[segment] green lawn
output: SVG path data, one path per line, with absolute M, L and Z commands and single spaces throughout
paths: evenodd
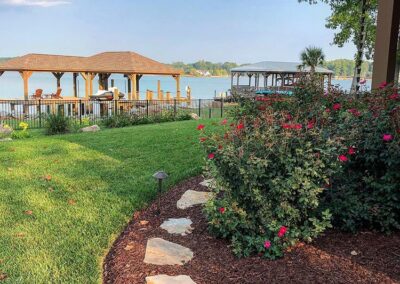
M 156 184 L 151 175 L 156 171 L 163 168 L 170 176 L 166 184 L 172 185 L 185 178 L 201 172 L 203 157 L 198 141 L 197 121 L 185 121 L 117 129 L 108 129 L 98 133 L 76 134 L 48 137 L 35 134 L 34 138 L 0 144 L 0 274 L 5 273 L 8 277 L 3 283 L 95 283 L 100 281 L 102 261 L 109 247 L 132 215 L 135 210 L 144 206 L 156 196 Z M 51 176 L 51 180 L 47 181 L 44 176 Z M 206 120 L 205 124 L 211 124 L 212 120 Z

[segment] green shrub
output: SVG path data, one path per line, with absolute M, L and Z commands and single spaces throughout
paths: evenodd
M 131 125 L 131 118 L 129 114 L 125 113 L 122 113 L 108 117 L 107 118 L 103 120 L 103 124 L 108 128 L 118 128 L 125 127 Z
M 300 83 L 296 88 L 297 104 L 302 104 L 300 115 L 304 118 L 313 119 L 317 127 L 321 128 L 325 136 L 340 139 L 345 149 L 340 153 L 342 161 L 340 169 L 331 176 L 329 189 L 323 192 L 321 203 L 323 208 L 329 208 L 333 215 L 333 224 L 342 229 L 352 231 L 363 229 L 375 229 L 387 232 L 400 229 L 400 174 L 398 170 L 400 165 L 400 141 L 399 137 L 400 121 L 400 98 L 397 89 L 390 86 L 382 87 L 371 93 L 365 92 L 356 98 L 335 89 L 324 95 L 310 93 L 311 100 L 307 102 L 304 90 L 312 89 L 313 84 L 306 80 Z M 385 134 L 389 137 L 387 142 L 384 138 Z
M 208 155 L 208 173 L 216 179 L 215 196 L 207 205 L 205 210 L 211 229 L 217 236 L 229 239 L 236 254 L 242 256 L 260 253 L 272 259 L 283 255 L 285 249 L 300 240 L 310 241 L 330 226 L 330 218 L 332 213 L 332 224 L 338 228 L 353 231 L 368 228 L 388 232 L 400 229 L 400 104 L 400 95 L 395 87 L 383 86 L 371 93 L 365 92 L 354 96 L 334 88 L 325 94 L 318 78 L 309 77 L 298 80 L 293 97 L 274 96 L 260 97 L 255 100 L 239 98 L 240 106 L 232 112 L 235 123 L 229 129 L 225 124 L 225 134 L 207 133 L 200 125 L 202 135 L 200 139 Z
M 103 120 L 104 125 L 109 128 L 116 128 L 129 126 L 134 125 L 138 125 L 154 123 L 170 122 L 175 121 L 186 120 L 190 120 L 191 118 L 190 114 L 186 113 L 187 112 L 175 114 L 173 110 L 163 111 L 158 114 L 149 116 L 142 116 L 135 114 L 122 113 L 117 115 L 111 116 Z
M 61 114 L 51 114 L 47 116 L 46 121 L 45 128 L 46 126 L 46 133 L 49 135 L 61 134 L 68 133 L 70 130 L 70 119 L 67 117 Z
M 286 248 L 292 246 L 299 240 L 310 241 L 330 226 L 330 214 L 328 210 L 319 212 L 319 197 L 332 172 L 337 166 L 337 161 L 331 157 L 336 156 L 339 146 L 335 141 L 323 139 L 318 129 L 308 129 L 298 122 L 288 121 L 283 114 L 267 110 L 256 117 L 245 117 L 226 131 L 223 137 L 213 134 L 201 138 L 208 154 L 209 172 L 217 181 L 216 196 L 206 207 L 210 228 L 217 236 L 227 238 L 231 241 L 234 253 L 239 256 L 246 256 L 260 252 L 266 257 L 273 259 L 282 256 Z M 252 113 L 253 107 L 247 110 L 248 101 L 242 104 L 242 113 Z

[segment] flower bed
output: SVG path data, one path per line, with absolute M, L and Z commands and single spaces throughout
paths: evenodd
M 363 228 L 376 229 L 387 232 L 400 229 L 400 209 L 400 171 L 400 147 L 399 143 L 400 115 L 400 98 L 397 89 L 383 84 L 375 92 L 362 94 L 357 99 L 336 89 L 324 94 L 317 78 L 302 78 L 296 86 L 293 99 L 272 98 L 242 99 L 240 105 L 234 112 L 234 122 L 228 126 L 226 121 L 221 122 L 222 134 L 207 131 L 204 127 L 197 127 L 201 134 L 200 140 L 207 152 L 209 174 L 217 180 L 216 198 L 208 204 L 206 211 L 211 229 L 216 235 L 230 240 L 234 252 L 241 257 L 259 253 L 271 259 L 282 256 L 285 251 L 300 241 L 310 241 L 332 225 L 353 231 Z

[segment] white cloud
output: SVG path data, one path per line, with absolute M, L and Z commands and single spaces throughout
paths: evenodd
M 72 3 L 70 1 L 56 0 L 0 0 L 0 4 L 1 3 L 12 6 L 29 6 L 46 7 L 50 7 L 60 5 L 68 4 Z

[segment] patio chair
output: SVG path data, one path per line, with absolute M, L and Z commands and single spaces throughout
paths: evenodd
M 61 95 L 62 89 L 63 88 L 58 87 L 56 93 L 51 94 L 51 98 L 54 99 L 63 99 Z
M 43 90 L 41 89 L 36 89 L 35 93 L 30 97 L 33 99 L 40 99 L 42 98 Z

